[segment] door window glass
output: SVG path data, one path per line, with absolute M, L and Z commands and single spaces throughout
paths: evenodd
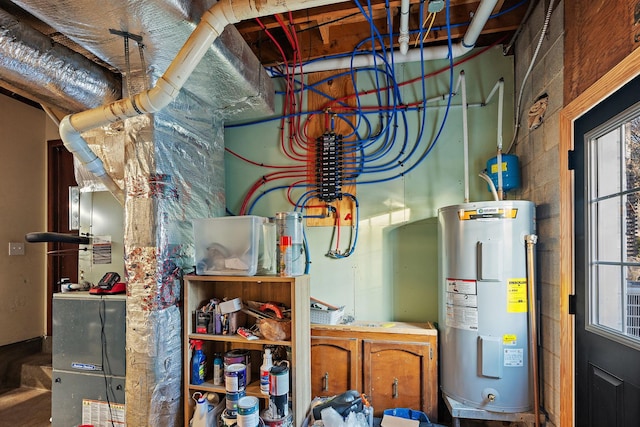
M 586 194 L 590 195 L 586 202 L 585 211 L 587 215 L 588 263 L 590 267 L 587 307 L 588 313 L 588 329 L 640 349 L 640 150 L 640 106 L 635 106 L 632 110 L 624 113 L 586 136 L 588 177 Z

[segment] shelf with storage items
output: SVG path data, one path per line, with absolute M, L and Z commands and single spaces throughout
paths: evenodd
M 432 422 L 437 420 L 438 379 L 437 374 L 437 331 L 432 323 L 374 322 L 359 322 L 352 325 L 312 325 L 311 338 L 311 387 L 313 396 L 330 396 L 352 389 L 359 390 L 368 396 L 374 408 L 374 414 L 379 417 L 385 409 L 405 407 L 425 412 Z
M 245 395 L 258 397 L 261 401 L 261 410 L 268 404 L 268 396 L 261 393 L 259 383 L 259 368 L 262 363 L 262 352 L 266 346 L 281 346 L 286 348 L 290 364 L 290 392 L 294 425 L 301 425 L 311 400 L 310 377 L 310 323 L 309 305 L 310 291 L 309 276 L 286 277 L 268 276 L 205 276 L 189 275 L 184 277 L 183 350 L 183 381 L 184 415 L 185 426 L 188 426 L 194 410 L 192 395 L 196 392 L 215 392 L 224 398 L 225 385 L 213 385 L 213 358 L 215 353 L 223 354 L 231 350 L 246 349 L 251 353 L 250 383 L 246 385 Z M 195 333 L 195 311 L 212 299 L 239 298 L 243 301 L 279 302 L 291 310 L 291 339 L 284 341 L 278 341 L 263 339 L 249 340 L 237 334 L 231 335 L 217 335 L 201 333 Z M 197 385 L 191 384 L 191 357 L 190 340 L 201 340 L 207 359 L 208 372 L 207 379 L 204 383 Z M 255 323 L 255 318 L 247 315 L 247 328 Z

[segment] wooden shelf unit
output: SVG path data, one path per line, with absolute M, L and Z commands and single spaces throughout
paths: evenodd
M 220 393 L 221 399 L 226 392 L 224 385 L 218 386 L 213 384 L 212 375 L 214 353 L 224 353 L 230 350 L 242 348 L 252 350 L 252 380 L 245 390 L 247 396 L 254 396 L 261 399 L 261 409 L 268 405 L 268 396 L 260 393 L 258 369 L 262 362 L 261 354 L 265 345 L 277 345 L 290 347 L 290 365 L 292 410 L 294 425 L 302 425 L 311 399 L 310 372 L 310 280 L 308 275 L 292 277 L 260 276 L 207 276 L 189 275 L 184 277 L 183 348 L 183 389 L 184 425 L 187 427 L 193 414 L 194 406 L 192 396 L 195 391 Z M 248 340 L 238 335 L 217 335 L 194 333 L 194 312 L 212 298 L 222 299 L 223 297 L 266 302 L 275 301 L 282 303 L 291 309 L 291 337 L 290 341 Z M 199 385 L 191 384 L 191 351 L 189 343 L 193 338 L 204 342 L 203 349 L 207 357 L 208 381 Z M 254 323 L 254 318 L 248 317 L 248 326 Z

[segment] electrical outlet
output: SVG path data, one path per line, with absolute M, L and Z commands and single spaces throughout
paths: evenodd
M 10 242 L 9 245 L 9 255 L 11 256 L 20 255 L 24 255 L 25 253 L 24 243 L 18 242 Z

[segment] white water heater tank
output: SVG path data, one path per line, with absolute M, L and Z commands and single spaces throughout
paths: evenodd
M 530 373 L 526 250 L 525 237 L 535 233 L 535 205 L 527 201 L 490 201 L 449 206 L 439 210 L 439 256 L 440 260 L 439 311 L 441 387 L 444 394 L 467 406 L 497 412 L 526 412 L 532 409 L 532 377 Z

